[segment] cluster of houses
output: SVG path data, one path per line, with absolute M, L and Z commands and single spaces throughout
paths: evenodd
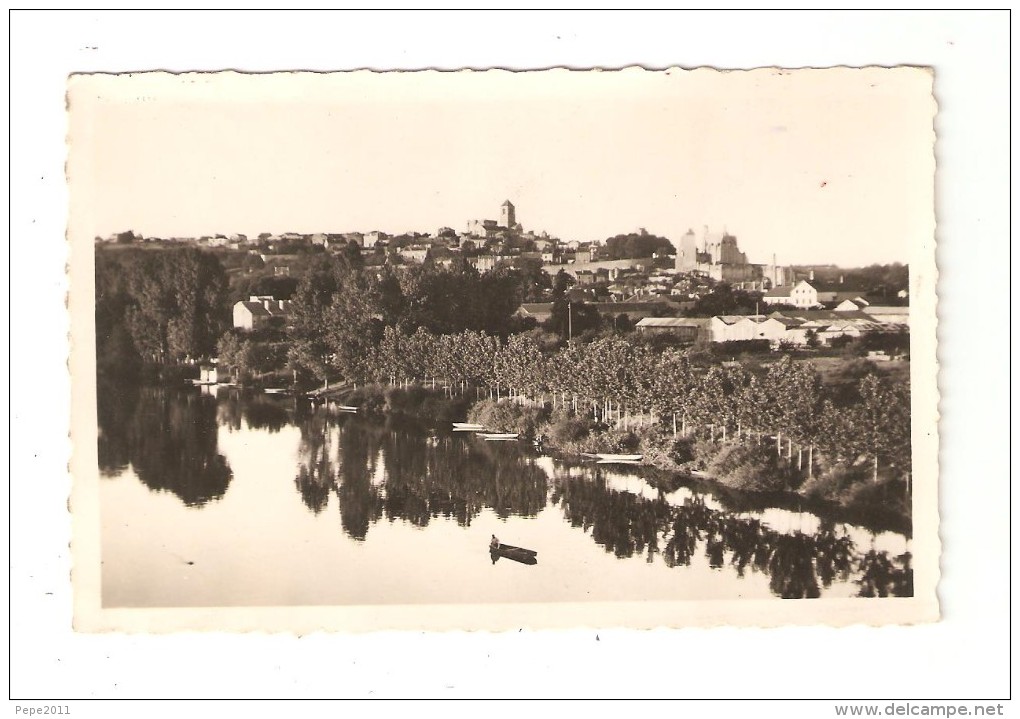
M 858 338 L 866 334 L 889 333 L 905 333 L 909 331 L 909 307 L 875 307 L 869 306 L 864 309 L 842 310 L 808 310 L 786 309 L 769 314 L 741 315 L 722 315 L 709 318 L 666 318 L 646 317 L 637 322 L 636 330 L 650 334 L 668 334 L 685 343 L 766 340 L 773 349 L 785 346 L 799 347 L 811 344 L 813 336 L 821 344 L 830 344 L 833 339 L 843 337 Z
M 330 252 L 348 251 L 353 243 L 366 255 L 380 253 L 396 266 L 429 263 L 449 266 L 460 256 L 482 273 L 504 264 L 539 263 L 551 276 L 562 270 L 575 280 L 567 298 L 592 304 L 603 317 L 619 320 L 625 314 L 642 333 L 669 334 L 685 342 L 767 340 L 772 346 L 826 343 L 838 337 L 858 337 L 868 333 L 906 331 L 909 324 L 908 307 L 875 306 L 861 292 L 815 281 L 813 271 L 799 281 L 793 268 L 780 267 L 776 262 L 753 266 L 730 233 L 710 233 L 707 227 L 700 239 L 690 230 L 674 244 L 675 256 L 611 260 L 601 258 L 599 243 L 564 242 L 541 232 L 526 231 L 518 221 L 513 203 L 508 200 L 500 206 L 498 219 L 470 220 L 463 232 L 442 226 L 433 234 L 413 232 L 392 236 L 380 231 L 333 233 L 264 233 L 253 239 L 240 234 L 154 241 L 186 241 L 261 255 L 263 267 L 277 275 L 290 274 L 290 265 L 299 261 L 300 245 L 319 246 Z M 735 288 L 760 292 L 764 312 L 752 315 L 697 318 L 681 317 L 722 280 Z M 269 297 L 254 296 L 233 306 L 233 327 L 249 330 L 286 325 L 290 302 Z M 550 316 L 552 303 L 523 304 L 518 313 L 541 322 Z M 99 242 L 135 242 L 145 240 L 131 232 L 95 239 Z
M 815 282 L 813 270 L 808 279 L 804 279 L 792 284 L 775 286 L 764 293 L 762 300 L 766 305 L 782 305 L 805 309 L 828 307 L 843 311 L 850 311 L 867 308 L 870 303 L 859 290 L 846 290 L 842 284 L 842 278 L 835 284 Z M 899 299 L 907 298 L 907 293 L 905 289 L 899 292 Z

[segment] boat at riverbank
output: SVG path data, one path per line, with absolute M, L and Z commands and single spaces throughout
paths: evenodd
M 640 462 L 644 459 L 642 454 L 619 454 L 597 453 L 586 453 L 582 456 L 592 459 L 596 459 L 600 463 L 633 463 Z
M 520 437 L 518 433 L 479 433 L 479 436 L 488 441 L 509 441 L 516 440 Z
M 483 432 L 485 431 L 485 427 L 481 424 L 458 422 L 453 422 L 453 431 L 460 431 Z

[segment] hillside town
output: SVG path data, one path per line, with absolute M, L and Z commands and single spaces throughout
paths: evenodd
M 830 276 L 824 278 L 813 268 L 777 264 L 774 254 L 768 263 L 750 263 L 733 234 L 705 229 L 698 235 L 690 228 L 675 241 L 651 235 L 644 228 L 603 241 L 565 242 L 542 231 L 524 230 L 513 203 L 508 199 L 499 207 L 499 219 L 470 219 L 462 232 L 443 226 L 431 233 L 414 231 L 398 234 L 373 231 L 262 234 L 252 238 L 242 234 L 189 237 L 140 237 L 129 231 L 95 239 L 99 247 L 198 247 L 218 254 L 231 275 L 270 275 L 275 278 L 300 277 L 312 257 L 356 252 L 364 266 L 400 270 L 423 265 L 448 269 L 460 261 L 483 273 L 503 267 L 562 277 L 569 286 L 563 296 L 570 302 L 584 304 L 607 322 L 650 335 L 668 336 L 681 343 L 765 341 L 771 349 L 840 345 L 850 339 L 881 333 L 902 334 L 908 332 L 909 318 L 905 267 L 899 285 L 878 287 L 847 281 L 837 268 L 820 268 Z M 287 325 L 291 294 L 285 290 L 277 296 L 260 294 L 238 299 L 232 307 L 233 327 L 245 330 Z M 707 314 L 694 310 L 721 285 L 743 294 L 754 311 Z M 552 285 L 524 298 L 515 315 L 541 325 L 553 314 Z
M 411 422 L 418 428 L 411 438 L 448 436 L 452 426 L 559 457 L 639 464 L 676 477 L 700 478 L 737 492 L 782 493 L 859 513 L 892 527 L 910 526 L 910 330 L 907 266 L 900 264 L 847 267 L 751 262 L 756 253 L 728 232 L 688 230 L 670 239 L 641 229 L 590 242 L 568 241 L 523 228 L 513 202 L 506 200 L 495 219 L 469 220 L 460 233 L 450 227 L 392 235 L 381 231 L 146 239 L 129 232 L 96 241 L 97 373 L 106 408 L 120 396 L 134 397 L 138 407 L 182 388 L 224 393 L 250 407 L 256 424 L 274 416 L 295 422 L 352 413 L 367 422 Z M 308 445 L 308 465 L 295 479 L 311 510 L 319 506 L 319 450 Z M 127 409 L 102 421 L 110 437 L 133 434 L 113 421 L 133 416 Z M 209 496 L 220 496 L 229 478 L 219 469 L 210 478 Z M 191 485 L 179 488 L 185 502 L 206 502 Z M 154 385 L 163 392 L 147 399 L 127 388 Z M 263 396 L 289 401 L 288 409 L 264 403 Z M 173 402 L 185 408 L 192 400 L 179 395 Z M 103 457 L 125 451 L 104 445 Z

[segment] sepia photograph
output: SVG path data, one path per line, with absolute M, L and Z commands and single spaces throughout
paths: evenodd
M 934 103 L 930 70 L 902 68 L 727 71 L 694 69 L 600 71 L 85 75 L 68 80 L 71 241 L 92 251 L 95 407 L 95 454 L 94 481 L 74 477 L 97 511 L 82 518 L 78 623 L 99 628 L 160 616 L 123 610 L 183 610 L 216 608 L 232 628 L 231 609 L 274 608 L 278 619 L 302 608 L 336 608 L 341 627 L 363 626 L 350 609 L 373 612 L 370 627 L 405 626 L 392 607 L 458 608 L 452 628 L 501 628 L 506 606 L 571 608 L 541 614 L 557 627 L 596 617 L 625 625 L 921 622 L 937 618 L 937 488 L 934 337 Z M 659 609 L 633 616 L 620 606 L 636 601 Z
M 1011 453 L 1009 55 L 1008 11 L 17 11 L 11 11 L 9 246 L 9 406 L 9 714 L 72 714 L 75 719 L 280 714 L 334 717 L 353 699 L 358 717 L 389 716 L 388 700 L 430 700 L 447 717 L 509 717 L 549 699 L 574 699 L 577 712 L 595 718 L 620 713 L 620 701 L 649 700 L 673 714 L 782 716 L 1006 716 L 1011 697 Z

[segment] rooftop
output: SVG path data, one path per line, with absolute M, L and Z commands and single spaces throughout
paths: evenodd
M 658 318 L 648 317 L 642 319 L 636 323 L 637 327 L 704 327 L 710 320 L 710 318 Z

